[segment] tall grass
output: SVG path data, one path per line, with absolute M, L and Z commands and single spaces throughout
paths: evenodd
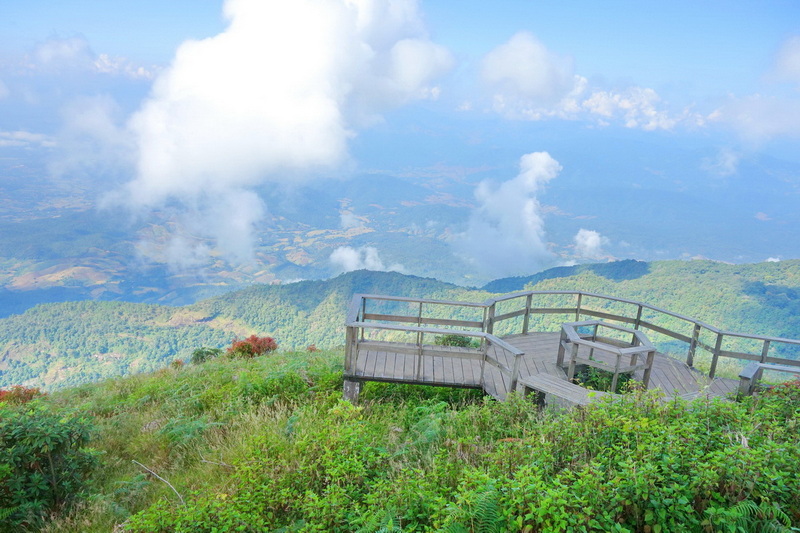
M 662 402 L 655 393 L 639 393 L 574 411 L 540 410 L 523 398 L 513 395 L 501 404 L 474 391 L 367 383 L 357 407 L 341 400 L 341 351 L 306 353 L 278 353 L 250 360 L 217 360 L 73 389 L 41 399 L 53 409 L 75 409 L 95 419 L 98 430 L 91 445 L 103 455 L 91 481 L 90 497 L 66 516 L 54 517 L 45 532 L 120 531 L 562 531 L 728 531 L 783 530 L 800 525 L 800 384 L 787 384 L 742 403 L 703 400 Z

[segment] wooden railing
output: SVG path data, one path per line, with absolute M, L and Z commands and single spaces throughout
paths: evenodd
M 530 291 L 510 294 L 483 302 L 487 307 L 486 331 L 492 332 L 499 323 L 518 316 L 524 317 L 521 333 L 528 333 L 529 317 L 536 314 L 562 314 L 575 318 L 570 320 L 579 321 L 588 317 L 629 325 L 636 329 L 659 334 L 688 344 L 684 362 L 692 367 L 699 350 L 704 350 L 711 358 L 708 374 L 713 378 L 720 358 L 729 358 L 745 361 L 753 361 L 800 367 L 800 360 L 771 355 L 770 351 L 781 345 L 800 348 L 800 340 L 737 333 L 722 330 L 693 318 L 636 301 L 579 291 Z M 535 299 L 556 295 L 574 297 L 574 306 L 564 307 L 536 307 Z M 619 304 L 629 309 L 628 313 L 612 312 L 602 309 L 593 309 L 588 305 L 591 300 Z M 753 341 L 759 347 L 753 351 L 725 349 L 733 338 Z M 516 307 L 498 316 L 497 308 L 502 302 L 520 302 Z M 658 318 L 668 318 L 681 324 L 680 328 L 671 328 L 657 324 Z M 706 335 L 711 336 L 712 342 L 702 340 Z M 652 315 L 646 319 L 645 313 Z
M 355 295 L 347 316 L 347 354 L 358 338 L 363 339 L 366 328 L 409 333 L 420 335 L 417 344 L 422 345 L 422 337 L 427 334 L 439 335 L 454 333 L 486 339 L 496 344 L 501 340 L 494 335 L 496 330 L 503 329 L 503 334 L 528 334 L 532 317 L 539 315 L 563 315 L 561 322 L 579 321 L 594 318 L 624 325 L 652 334 L 659 334 L 686 344 L 685 363 L 693 367 L 698 354 L 705 353 L 710 357 L 709 376 L 714 378 L 720 358 L 800 367 L 800 360 L 775 355 L 776 347 L 781 346 L 800 351 L 800 340 L 738 333 L 725 331 L 693 318 L 636 301 L 579 291 L 525 291 L 506 295 L 477 303 L 369 295 Z M 395 312 L 371 308 L 380 302 L 405 309 Z M 734 347 L 737 341 L 747 341 L 754 349 Z M 554 297 L 571 300 L 554 305 L 551 301 Z M 514 328 L 509 321 L 521 318 L 522 325 Z M 675 325 L 669 326 L 658 323 L 665 320 Z M 398 327 L 387 327 L 392 324 L 406 324 Z M 478 333 L 489 334 L 491 338 Z M 482 347 L 488 344 L 482 341 Z
M 345 365 L 345 377 L 354 376 L 359 350 L 386 350 L 414 355 L 419 359 L 415 372 L 418 376 L 422 371 L 422 358 L 438 356 L 480 360 L 480 385 L 485 387 L 485 372 L 487 364 L 496 368 L 508 378 L 508 392 L 516 388 L 522 351 L 484 330 L 486 305 L 470 303 L 368 295 L 355 295 L 348 313 Z M 424 305 L 441 306 L 479 310 L 483 318 L 479 320 L 449 319 L 423 315 Z M 367 301 L 414 304 L 418 310 L 417 315 L 368 312 Z M 436 344 L 435 338 L 452 334 L 478 340 L 478 346 L 453 348 Z M 512 362 L 510 366 L 492 355 L 491 347 L 504 351 Z M 391 333 L 411 335 L 411 342 L 391 341 Z M 388 334 L 389 341 L 368 333 Z M 428 327 L 430 324 L 441 327 Z

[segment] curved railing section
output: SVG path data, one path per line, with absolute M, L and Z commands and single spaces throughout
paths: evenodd
M 425 337 L 455 333 L 480 338 L 482 352 L 487 353 L 486 345 L 505 343 L 498 337 L 537 331 L 558 331 L 561 323 L 595 318 L 641 330 L 656 340 L 665 338 L 671 355 L 684 359 L 687 365 L 693 368 L 698 357 L 704 357 L 709 377 L 714 377 L 720 360 L 726 358 L 737 360 L 800 367 L 800 357 L 784 357 L 777 352 L 800 354 L 800 340 L 738 333 L 723 330 L 696 319 L 637 301 L 580 291 L 524 291 L 489 299 L 483 302 L 465 302 L 358 294 L 354 296 L 347 317 L 346 368 L 351 359 L 353 346 L 367 339 L 366 332 L 379 332 L 387 342 L 397 342 L 398 335 L 412 336 L 417 347 L 427 346 Z M 685 353 L 676 350 L 674 344 L 685 344 Z M 515 369 L 503 365 L 510 373 Z

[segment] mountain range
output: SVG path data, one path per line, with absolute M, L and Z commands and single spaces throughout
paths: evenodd
M 629 261 L 555 268 L 530 276 L 496 280 L 480 288 L 469 288 L 435 280 L 391 272 L 354 271 L 329 280 L 299 282 L 280 285 L 257 285 L 183 306 L 110 301 L 57 302 L 37 305 L 22 313 L 0 319 L 0 387 L 16 384 L 54 389 L 105 378 L 158 369 L 177 359 L 188 359 L 194 349 L 201 347 L 225 347 L 235 338 L 253 334 L 274 336 L 283 349 L 303 349 L 313 344 L 321 348 L 333 348 L 344 345 L 345 313 L 353 293 L 364 293 L 479 302 L 494 294 L 523 290 L 579 290 L 640 301 L 707 322 L 724 330 L 800 339 L 800 260 L 734 265 L 704 260 L 643 262 Z

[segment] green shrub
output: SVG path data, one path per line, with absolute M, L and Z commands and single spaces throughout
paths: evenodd
M 0 513 L 2 530 L 31 529 L 38 527 L 48 515 L 65 512 L 82 495 L 87 477 L 97 463 L 96 455 L 85 448 L 89 441 L 91 428 L 88 419 L 54 414 L 39 405 L 31 409 L 19 410 L 0 408 Z
M 219 357 L 223 353 L 221 349 L 217 348 L 202 347 L 193 351 L 191 357 L 191 364 L 201 364 L 212 359 Z
M 434 341 L 435 345 L 478 348 L 480 342 L 471 337 L 457 334 L 448 334 L 441 336 L 437 336 Z

